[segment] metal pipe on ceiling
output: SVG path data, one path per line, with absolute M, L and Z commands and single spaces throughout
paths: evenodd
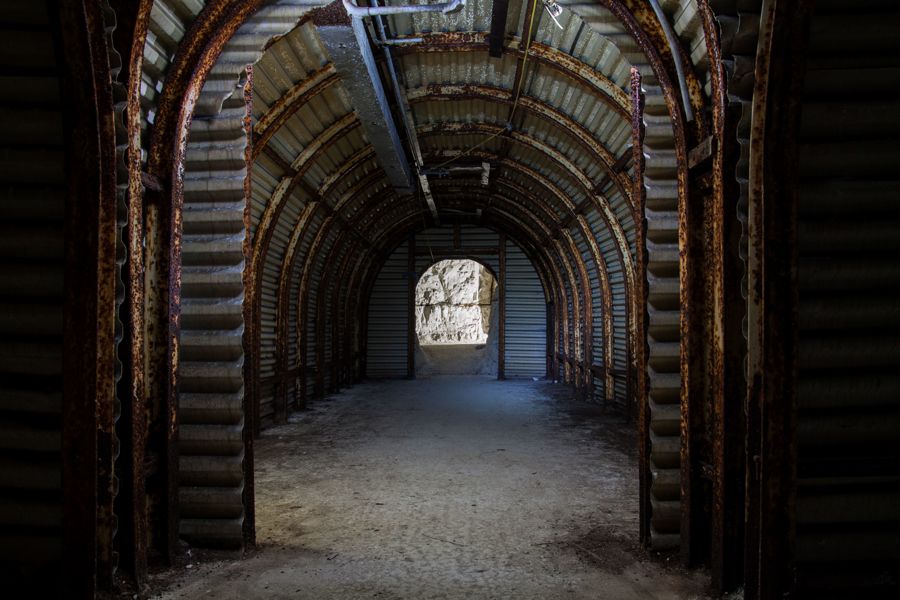
M 672 52 L 685 114 L 686 121 L 691 122 L 694 118 L 689 91 L 688 90 L 682 60 L 681 46 L 675 32 L 657 0 L 648 0 L 655 13 L 662 27 L 668 43 Z
M 466 0 L 453 0 L 446 2 L 434 4 L 412 5 L 385 6 L 379 7 L 363 7 L 359 6 L 352 0 L 343 0 L 343 4 L 347 13 L 357 18 L 399 14 L 410 14 L 428 12 L 439 12 L 447 14 L 460 10 L 465 6 Z
M 411 110 L 400 83 L 389 45 L 382 43 L 381 45 L 394 94 L 401 116 L 415 167 L 419 185 L 435 223 L 439 223 L 439 214 L 426 175 L 422 172 L 423 162 L 422 155 L 411 114 Z M 377 42 L 384 42 L 388 40 L 383 16 L 384 12 L 373 16 L 372 20 L 377 33 L 375 37 Z M 381 8 L 415 8 L 423 10 L 413 10 L 401 11 L 406 13 L 423 12 L 439 12 L 435 10 L 424 10 L 441 5 L 417 5 L 419 6 L 396 7 L 377 7 Z M 462 6 L 466 0 L 454 0 L 451 4 Z M 344 4 L 352 3 L 352 0 L 344 0 Z M 354 15 L 355 20 L 363 17 Z

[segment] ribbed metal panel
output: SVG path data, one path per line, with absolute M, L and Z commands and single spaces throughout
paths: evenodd
M 295 225 L 306 205 L 306 201 L 301 199 L 298 194 L 294 194 L 285 201 L 281 219 L 274 225 L 272 237 L 268 252 L 263 263 L 262 284 L 258 291 L 260 307 L 260 373 L 259 407 L 260 426 L 264 427 L 270 424 L 275 412 L 273 400 L 277 383 L 278 369 L 276 351 L 278 302 L 285 249 L 288 245 Z M 296 298 L 289 298 L 288 303 L 295 302 Z
M 0 237 L 0 393 L 0 513 L 0 561 L 14 588 L 16 575 L 34 577 L 35 571 L 58 573 L 61 550 L 61 445 L 64 230 L 64 180 L 63 130 L 55 51 L 45 6 L 43 2 L 19 3 L 5 2 L 0 61 L 5 67 L 0 88 L 0 111 L 3 158 L 0 162 L 0 223 L 2 230 Z
M 499 248 L 499 234 L 495 231 L 487 228 L 464 224 L 460 226 L 460 247 L 465 250 L 472 248 Z
M 703 83 L 705 92 L 709 97 L 710 91 L 708 53 L 702 21 L 698 8 L 698 0 L 661 0 L 660 4 L 663 10 L 668 16 L 673 28 L 680 39 L 689 56 L 690 62 Z
M 895 2 L 865 3 L 837 1 L 817 4 L 811 25 L 799 139 L 800 194 L 798 224 L 799 266 L 799 385 L 797 427 L 796 567 L 799 592 L 802 596 L 887 597 L 896 595 L 900 567 L 900 549 L 897 542 L 900 525 L 900 341 L 900 221 L 900 169 L 900 102 L 900 70 L 895 59 L 900 53 L 900 9 Z
M 407 376 L 408 277 L 407 271 L 408 244 L 403 242 L 389 257 L 379 273 L 375 282 L 369 302 L 367 350 L 367 376 L 377 378 L 398 378 Z
M 307 398 L 313 397 L 316 389 L 316 372 L 321 366 L 318 361 L 316 343 L 316 325 L 319 319 L 318 308 L 318 290 L 321 282 L 314 272 L 309 278 L 305 320 L 306 345 L 305 352 L 305 374 Z M 313 266 L 308 263 L 307 268 L 312 270 Z
M 182 322 L 180 359 L 179 436 L 180 534 L 190 539 L 236 546 L 240 544 L 243 518 L 243 387 L 242 244 L 244 236 L 243 207 L 243 180 L 233 174 L 243 172 L 242 150 L 247 138 L 239 125 L 245 110 L 242 94 L 238 93 L 217 115 L 195 115 L 185 164 L 184 227 L 182 280 Z M 229 150 L 230 161 L 220 157 L 212 167 L 208 157 L 219 145 Z M 216 193 L 209 193 L 211 179 L 216 179 Z
M 507 378 L 526 377 L 538 377 L 543 378 L 546 374 L 546 342 L 547 338 L 546 307 L 546 300 L 543 287 L 531 262 L 519 246 L 508 241 L 506 251 L 506 284 L 505 373 Z
M 444 248 L 452 248 L 454 242 L 453 227 L 434 227 L 426 229 L 416 234 L 416 250 L 419 252 L 428 252 L 429 261 L 435 249 Z M 440 257 L 435 254 L 434 261 L 447 257 Z
M 313 389 L 312 372 L 315 364 L 314 360 L 310 361 L 308 352 L 309 346 L 314 344 L 314 337 L 307 337 L 307 350 L 305 354 L 300 347 L 301 342 L 300 329 L 302 324 L 298 320 L 300 316 L 299 287 L 304 271 L 310 267 L 306 261 L 311 246 L 315 237 L 325 220 L 325 215 L 319 210 L 311 215 L 306 231 L 298 243 L 297 256 L 291 276 L 291 283 L 289 290 L 288 302 L 290 309 L 288 328 L 289 353 L 289 368 L 298 368 L 306 370 L 307 400 Z M 302 375 L 299 375 L 296 383 L 299 387 Z
M 644 152 L 646 158 L 645 175 L 647 202 L 649 273 L 649 370 L 651 470 L 653 481 L 651 488 L 651 545 L 658 549 L 675 547 L 679 544 L 680 510 L 680 382 L 679 299 L 677 230 L 678 218 L 678 197 L 673 130 L 662 92 L 646 57 L 619 21 L 604 8 L 580 5 L 575 8 L 591 28 L 615 41 L 617 48 L 626 59 L 641 72 L 646 99 L 644 120 L 646 129 Z M 689 10 L 682 21 L 683 33 L 691 30 L 687 25 L 694 22 Z M 624 398 L 624 383 L 617 382 L 616 398 Z M 621 353 L 616 362 L 623 365 Z M 620 346 L 624 337 L 615 341 Z
M 242 26 L 229 41 L 207 79 L 196 105 L 185 161 L 184 188 L 184 219 L 179 409 L 179 473 L 180 535 L 195 542 L 224 546 L 240 546 L 243 541 L 244 503 L 243 324 L 244 216 L 244 180 L 247 175 L 244 154 L 247 140 L 243 125 L 246 107 L 242 92 L 243 67 L 259 59 L 268 40 L 291 29 L 306 9 L 301 3 L 283 0 L 261 9 Z M 276 284 L 264 276 L 264 287 Z M 265 368 L 270 368 L 271 357 L 265 356 Z M 263 319 L 272 319 L 267 311 Z

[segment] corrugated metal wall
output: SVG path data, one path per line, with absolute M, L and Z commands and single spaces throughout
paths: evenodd
M 416 274 L 420 275 L 435 262 L 450 258 L 459 257 L 455 254 L 440 253 L 441 249 L 453 248 L 454 242 L 453 227 L 441 227 L 439 228 L 430 228 L 416 234 Z M 493 252 L 480 254 L 472 253 L 471 257 L 488 266 L 493 272 L 495 276 L 499 273 L 499 234 L 491 229 L 469 225 L 461 225 L 459 239 L 459 253 L 463 254 L 479 249 L 492 249 Z
M 407 272 L 408 244 L 404 242 L 390 255 L 378 275 L 371 294 L 368 315 L 367 360 L 367 376 L 377 378 L 398 378 L 407 376 L 408 278 Z
M 55 50 L 44 2 L 4 2 L 0 62 L 4 66 L 0 90 L 0 135 L 3 147 L 0 175 L 3 191 L 0 200 L 0 260 L 4 264 L 0 281 L 0 499 L 0 570 L 14 586 L 18 569 L 48 569 L 47 573 L 57 573 L 61 550 L 61 437 L 64 246 L 64 141 Z
M 900 9 L 895 2 L 869 2 L 862 11 L 859 2 L 846 0 L 818 4 L 811 23 L 799 141 L 801 182 L 798 208 L 799 354 L 797 436 L 796 562 L 799 594 L 803 597 L 895 597 L 900 583 L 900 391 L 900 203 L 900 145 L 900 72 L 896 59 L 900 51 Z
M 542 284 L 530 261 L 521 248 L 512 242 L 507 240 L 506 253 L 506 313 L 505 374 L 507 378 L 526 377 L 544 377 L 546 373 L 546 348 L 547 334 L 546 311 L 547 304 Z
M 248 202 L 244 183 L 248 175 L 245 159 L 248 132 L 243 129 L 248 108 L 244 96 L 245 66 L 260 59 L 269 40 L 290 30 L 307 9 L 288 0 L 276 0 L 250 17 L 228 41 L 198 96 L 186 149 L 184 169 L 184 213 L 179 400 L 179 534 L 192 541 L 220 546 L 242 546 L 244 539 L 245 498 L 244 381 L 244 242 L 247 234 L 244 218 Z M 277 280 L 263 276 L 263 289 L 277 292 Z M 262 356 L 264 368 L 272 368 L 273 356 Z

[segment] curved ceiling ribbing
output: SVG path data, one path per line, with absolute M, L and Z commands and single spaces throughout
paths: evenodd
M 610 173 L 612 156 L 628 158 L 630 138 L 629 102 L 626 90 L 630 68 L 613 43 L 588 29 L 571 13 L 564 13 L 560 31 L 541 10 L 535 28 L 535 39 L 528 52 L 530 62 L 522 77 L 520 70 L 528 5 L 521 3 L 510 8 L 507 35 L 507 48 L 502 59 L 489 59 L 487 37 L 483 32 L 467 30 L 459 18 L 456 31 L 442 31 L 433 16 L 395 17 L 390 20 L 397 35 L 423 38 L 423 43 L 397 48 L 401 68 L 419 128 L 422 151 L 439 163 L 480 142 L 480 150 L 512 163 L 524 165 L 548 178 L 572 204 L 562 214 L 590 212 L 598 205 L 618 243 L 608 250 L 607 263 L 625 263 L 628 290 L 633 287 L 634 213 L 629 197 L 630 185 L 626 174 Z M 511 88 L 520 77 L 522 81 L 520 101 L 513 119 L 513 131 L 483 142 L 486 138 L 499 132 L 510 115 L 509 106 L 502 106 L 504 89 Z M 626 322 L 620 322 L 622 344 L 630 343 Z M 633 294 L 619 296 L 624 311 Z M 631 354 L 623 345 L 621 355 Z M 626 400 L 624 386 L 619 400 Z
M 255 105 L 257 144 L 253 153 L 259 157 L 254 172 L 254 183 L 259 182 L 254 191 L 254 225 L 262 220 L 267 230 L 278 219 L 274 218 L 285 203 L 288 189 L 300 187 L 286 182 L 286 165 L 297 160 L 283 151 L 286 144 L 299 145 L 292 128 L 303 127 L 304 123 L 298 116 L 304 112 L 320 114 L 318 100 L 341 88 L 333 79 L 329 65 L 322 55 L 321 48 L 312 37 L 313 26 L 308 22 L 272 46 L 255 70 L 256 98 L 263 101 Z M 622 105 L 627 98 L 623 90 L 603 76 L 582 66 L 579 76 L 575 70 L 568 79 L 592 82 L 604 92 L 603 106 L 615 106 L 620 122 L 613 127 L 619 131 L 618 151 L 627 140 L 629 126 L 623 117 L 626 109 Z M 280 265 L 280 275 L 288 274 L 284 263 L 296 263 L 291 253 L 303 248 L 298 242 L 297 220 L 302 212 L 296 209 L 286 220 L 285 231 L 294 230 L 287 243 L 279 242 L 273 234 L 256 235 L 254 242 L 260 257 L 262 247 L 273 244 L 273 249 L 266 249 L 265 254 L 275 258 L 266 262 Z M 590 137 L 588 127 L 580 126 L 581 135 L 575 143 L 604 151 L 587 168 L 609 173 L 614 154 L 595 138 Z M 307 64 L 307 72 L 285 74 L 283 65 L 287 63 L 285 52 L 298 51 L 306 58 L 314 56 L 313 64 Z M 559 113 L 558 109 L 542 103 L 535 98 L 525 96 L 523 112 L 544 111 L 537 118 L 543 120 L 546 127 L 547 113 Z M 605 185 L 611 189 L 624 190 L 623 175 L 612 172 Z M 286 281 L 282 276 L 278 297 L 284 298 L 284 288 L 293 288 L 298 284 L 292 277 Z M 345 113 L 342 127 L 358 131 L 351 115 Z M 610 119 L 597 119 L 598 110 L 588 111 L 600 125 L 610 129 Z M 264 191 L 271 191 L 275 201 L 269 200 L 266 208 L 260 212 Z M 540 52 L 541 59 L 561 53 L 550 46 Z M 564 72 L 569 68 L 564 64 L 547 70 L 554 73 Z M 282 307 L 275 307 L 276 314 L 287 315 L 290 311 Z M 378 180 L 376 169 L 370 174 L 371 180 Z M 560 136 L 568 136 L 552 123 Z M 513 157 L 504 160 L 516 163 L 515 154 L 509 153 Z M 553 195 L 567 197 L 564 191 Z M 272 57 L 272 65 L 267 64 L 267 57 Z M 584 177 L 579 181 L 583 184 L 590 178 Z M 570 204 L 568 214 L 577 205 Z M 308 109 L 304 106 L 313 104 L 315 108 Z M 341 123 L 340 119 L 334 118 L 333 123 Z M 601 295 L 609 298 L 608 290 Z M 568 64 L 578 64 L 570 58 Z M 285 335 L 279 331 L 280 340 Z

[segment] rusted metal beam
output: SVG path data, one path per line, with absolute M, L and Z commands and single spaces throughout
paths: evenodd
M 646 335 L 649 324 L 647 305 L 648 284 L 647 279 L 647 265 L 648 257 L 646 245 L 647 221 L 642 218 L 636 230 L 637 268 L 636 291 L 633 309 L 636 313 L 637 339 L 634 355 L 636 381 L 634 402 L 636 407 L 638 438 L 639 480 L 639 534 L 641 543 L 647 548 L 650 544 L 651 491 L 652 477 L 650 459 L 650 420 L 647 360 L 649 352 Z M 643 217 L 646 201 L 644 182 L 644 101 L 641 72 L 636 68 L 631 68 L 631 88 L 633 110 L 632 123 L 632 138 L 634 189 L 633 198 Z
M 754 543 L 747 546 L 747 598 L 787 597 L 793 594 L 796 529 L 798 350 L 798 258 L 797 231 L 799 140 L 803 83 L 813 1 L 795 0 L 765 4 L 761 20 L 752 113 L 748 230 L 749 243 L 748 270 L 748 480 L 758 476 L 758 485 L 748 489 L 748 539 Z
M 559 229 L 545 231 L 548 240 L 553 239 L 548 244 L 556 247 L 560 256 L 568 256 L 567 263 L 574 265 L 581 285 L 581 308 L 579 318 L 575 321 L 578 325 L 577 334 L 573 340 L 576 348 L 575 354 L 579 357 L 583 364 L 590 364 L 586 361 L 592 354 L 593 313 L 591 300 L 592 290 L 585 263 L 581 258 L 577 245 L 568 232 L 564 231 L 560 237 L 554 237 Z M 611 348 L 606 354 L 608 360 L 612 359 L 611 342 L 611 335 L 607 336 L 605 332 L 611 332 L 611 297 L 605 263 L 586 222 L 580 222 L 581 230 L 594 260 L 600 284 L 604 307 L 604 340 L 609 342 Z M 582 369 L 580 377 L 576 377 L 576 386 L 580 393 L 589 393 L 593 385 L 592 379 L 586 369 Z M 539 210 L 543 208 L 541 203 L 525 190 L 513 185 L 512 189 L 520 198 L 532 198 L 534 206 Z M 553 221 L 554 215 L 535 213 L 534 221 L 540 223 Z M 519 209 L 523 208 L 522 203 L 509 199 L 509 205 Z M 506 200 L 503 196 L 493 193 L 493 199 Z M 574 305 L 578 311 L 578 302 Z
M 627 298 L 634 298 L 634 275 L 632 258 L 627 240 L 617 217 L 603 196 L 593 196 L 608 227 L 612 236 L 617 242 L 616 246 L 618 258 L 622 263 L 625 276 Z M 626 310 L 630 317 L 629 333 L 626 337 L 628 346 L 626 352 L 630 354 L 630 350 L 634 345 L 634 311 L 630 306 L 626 306 Z M 542 144 L 523 136 L 520 142 L 538 146 L 553 157 L 553 151 Z M 582 175 L 579 180 L 588 198 L 592 197 L 593 193 L 587 178 Z M 563 162 L 567 169 L 577 171 L 577 167 L 568 162 L 564 157 L 555 156 L 555 160 Z M 459 127 L 455 124 L 448 128 L 454 133 L 468 130 L 469 126 Z M 472 127 L 477 130 L 480 126 L 476 124 Z M 513 134 L 513 139 L 517 139 L 517 134 Z M 631 205 L 632 215 L 634 213 Z M 571 208 L 571 200 L 569 204 Z
M 141 0 L 137 3 L 116 1 L 111 4 L 116 13 L 117 25 L 114 35 L 114 44 L 121 54 L 124 68 L 122 77 L 127 96 L 124 119 L 127 137 L 127 150 L 124 158 L 128 173 L 126 202 L 127 208 L 126 242 L 127 246 L 127 296 L 123 308 L 127 342 L 123 358 L 125 383 L 131 389 L 122 400 L 123 418 L 128 420 L 124 428 L 129 434 L 127 440 L 123 440 L 123 471 L 122 494 L 129 502 L 127 515 L 118 515 L 120 529 L 128 549 L 124 551 L 119 565 L 131 573 L 137 590 L 143 590 L 146 584 L 148 546 L 151 540 L 148 534 L 150 507 L 147 500 L 148 490 L 145 466 L 149 443 L 148 414 L 145 383 L 144 334 L 144 266 L 143 259 L 144 227 L 143 188 L 162 185 L 143 170 L 140 153 L 141 133 L 141 112 L 139 88 L 130 83 L 141 80 L 143 65 L 143 50 L 149 28 L 152 0 Z
M 60 0 L 50 16 L 54 42 L 58 50 L 61 93 L 67 101 L 63 105 L 65 169 L 64 287 L 63 309 L 62 402 L 62 491 L 65 501 L 62 507 L 62 589 L 80 597 L 93 597 L 99 584 L 110 583 L 113 566 L 113 454 L 115 382 L 116 250 L 116 168 L 114 112 L 104 24 L 99 5 Z
M 244 455 L 242 467 L 243 482 L 242 501 L 244 509 L 243 536 L 245 546 L 251 547 L 255 545 L 255 477 L 254 454 L 254 428 L 258 422 L 258 370 L 254 372 L 254 362 L 248 359 L 253 351 L 253 331 L 248 335 L 245 328 L 245 334 L 242 344 L 245 359 L 243 372 L 245 388 L 242 409 L 245 416 L 245 424 L 241 433 L 244 446 Z M 253 65 L 247 65 L 245 69 L 247 76 L 242 90 L 245 109 L 242 125 L 247 142 L 244 152 L 246 171 L 243 184 L 244 208 L 243 214 L 244 236 L 241 248 L 245 266 L 242 276 L 242 283 L 246 291 L 255 279 L 250 264 L 252 250 L 251 237 L 252 215 L 252 178 L 253 134 L 252 113 L 253 91 Z M 244 324 L 252 323 L 254 306 L 251 298 L 245 293 L 242 309 Z M 247 390 L 255 387 L 256 396 L 248 394 Z M 252 423 L 246 423 L 247 415 L 254 419 Z
M 717 139 L 714 135 L 710 135 L 705 138 L 696 146 L 691 149 L 688 154 L 688 168 L 694 169 L 705 162 L 712 158 L 717 143 Z
M 259 119 L 254 128 L 253 147 L 254 145 L 253 159 L 255 160 L 261 151 L 268 149 L 268 142 L 290 119 L 298 111 L 314 98 L 327 90 L 340 81 L 337 71 L 332 63 L 328 63 L 293 86 L 280 97 L 269 108 Z
M 607 273 L 607 265 L 605 259 L 599 249 L 587 223 L 583 218 L 579 218 L 577 223 L 582 234 L 586 240 L 596 265 L 603 299 L 603 332 L 605 361 L 609 361 L 610 370 L 612 367 L 613 352 L 612 347 L 612 302 Z M 539 201 L 531 192 L 513 183 L 497 178 L 497 186 L 509 187 L 518 197 L 531 199 L 532 204 L 542 210 L 543 202 Z M 546 188 L 549 197 L 559 192 L 549 181 L 545 181 L 536 174 L 521 171 L 534 180 L 535 185 Z M 470 196 L 476 197 L 483 193 L 482 188 L 475 183 L 472 190 L 465 192 Z M 538 217 L 548 222 L 554 222 L 557 218 L 549 212 Z M 549 237 L 554 240 L 551 244 L 557 243 L 558 239 L 559 228 L 554 228 Z M 612 383 L 607 384 L 608 391 L 612 389 Z M 492 196 L 498 197 L 496 190 Z M 585 298 L 586 303 L 590 303 L 589 298 Z M 567 198 L 563 197 L 565 202 L 570 202 Z
M 740 154 L 736 133 L 740 109 L 730 105 L 726 88 L 726 78 L 719 40 L 719 27 L 709 5 L 699 7 L 709 56 L 710 74 L 711 135 L 689 153 L 689 166 L 709 167 L 710 188 L 704 189 L 705 199 L 703 208 L 704 254 L 703 262 L 705 314 L 705 394 L 703 399 L 710 422 L 706 428 L 711 439 L 706 441 L 707 456 L 703 459 L 712 468 L 707 504 L 709 541 L 708 556 L 699 557 L 709 563 L 713 587 L 720 594 L 737 588 L 743 580 L 743 538 L 745 493 L 743 403 L 734 401 L 746 394 L 743 372 L 745 352 L 742 325 L 746 305 L 741 297 L 741 277 L 743 269 L 739 253 L 742 226 L 738 219 L 739 186 L 733 176 Z M 695 178 L 706 177 L 705 169 L 694 168 Z
M 544 153 L 551 160 L 560 166 L 583 189 L 586 196 L 593 196 L 600 211 L 606 221 L 617 244 L 622 250 L 623 263 L 629 288 L 633 287 L 634 274 L 629 245 L 618 217 L 606 197 L 595 194 L 592 180 L 576 165 L 565 156 L 547 144 L 524 133 L 513 131 L 510 139 L 524 146 Z M 445 123 L 419 126 L 418 131 L 421 136 L 465 135 L 473 133 L 492 135 L 502 130 L 500 127 L 482 123 Z M 633 215 L 633 207 L 627 198 L 629 209 Z
M 180 333 L 181 243 L 183 192 L 182 171 L 190 122 L 206 78 L 224 47 L 244 21 L 258 9 L 263 0 L 226 0 L 207 5 L 194 21 L 177 51 L 166 75 L 166 84 L 157 101 L 157 109 L 149 147 L 147 172 L 162 181 L 163 192 L 149 192 L 146 198 L 146 226 L 148 233 L 145 247 L 147 278 L 154 284 L 147 288 L 146 344 L 149 369 L 146 380 L 149 384 L 148 395 L 152 402 L 160 404 L 165 415 L 164 474 L 162 478 L 166 483 L 164 511 L 166 556 L 170 562 L 178 550 L 178 490 L 177 405 L 179 341 Z M 139 87 L 142 81 L 129 81 L 129 87 Z
M 325 204 L 321 202 L 315 202 L 309 213 L 305 210 L 301 217 L 300 225 L 296 226 L 287 250 L 282 261 L 282 275 L 280 280 L 278 298 L 278 317 L 276 329 L 276 346 L 279 350 L 281 372 L 287 372 L 287 317 L 290 290 L 296 289 L 297 284 L 291 275 L 294 271 L 296 262 L 299 258 L 297 251 L 299 241 L 305 236 L 312 218 L 312 210 Z M 300 340 L 299 360 L 306 361 L 304 350 L 306 342 L 305 313 L 298 311 L 298 340 Z M 351 221 L 344 227 L 345 231 L 355 230 L 357 222 L 361 222 L 367 214 L 367 210 L 361 209 L 356 213 Z M 301 270 L 306 273 L 314 260 L 315 252 L 311 250 L 304 258 L 305 267 Z M 329 219 L 315 234 L 317 239 L 324 231 L 327 235 L 328 228 L 338 221 Z M 368 249 L 372 249 L 374 244 L 362 235 L 356 235 Z M 301 380 L 301 400 L 305 402 L 305 383 Z M 382 196 L 393 193 L 392 187 L 382 191 Z M 373 202 L 368 207 L 377 207 L 385 203 Z M 329 214 L 336 214 L 332 210 Z

